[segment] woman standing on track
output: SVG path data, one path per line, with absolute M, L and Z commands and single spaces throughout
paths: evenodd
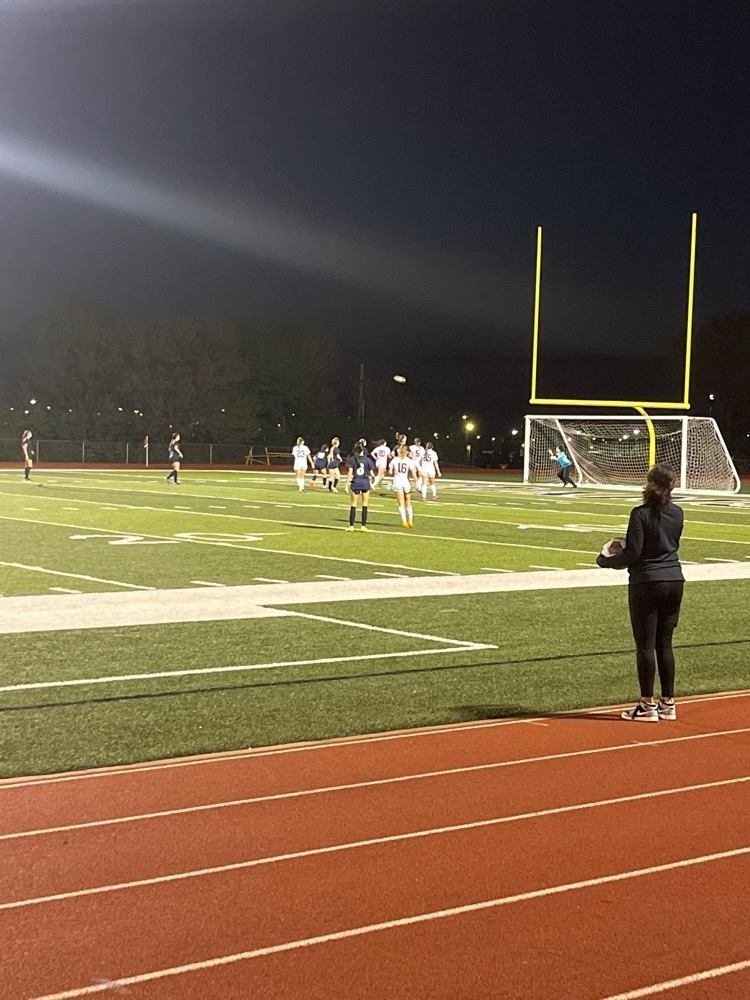
M 389 467 L 393 477 L 393 490 L 397 498 L 403 527 L 409 529 L 413 527 L 413 509 L 411 505 L 411 490 L 410 475 L 416 488 L 417 481 L 416 464 L 409 454 L 409 450 L 404 441 L 399 448 Z
M 169 461 L 171 465 L 171 471 L 166 478 L 167 483 L 173 478 L 175 485 L 178 485 L 178 474 L 180 470 L 180 465 L 181 461 L 184 457 L 180 447 L 181 434 L 173 434 L 169 444 Z
M 333 437 L 329 448 L 327 465 L 328 473 L 328 490 L 334 492 L 338 492 L 337 486 L 340 478 L 340 472 L 339 467 L 341 463 L 342 459 L 340 448 L 340 441 L 338 437 Z
M 352 454 L 347 461 L 348 475 L 346 487 L 350 494 L 349 526 L 346 531 L 354 531 L 357 507 L 357 499 L 361 494 L 362 498 L 361 530 L 366 533 L 371 530 L 367 527 L 369 492 L 372 486 L 372 479 L 375 469 L 375 464 L 369 455 L 365 453 L 365 447 L 359 442 L 354 445 Z
M 34 451 L 32 443 L 32 432 L 28 429 L 23 431 L 21 441 L 21 447 L 24 458 L 24 479 L 29 482 L 33 464 Z
M 676 719 L 674 696 L 675 663 L 672 642 L 673 633 L 678 623 L 683 594 L 684 580 L 678 553 L 684 518 L 683 510 L 672 502 L 672 491 L 676 482 L 675 472 L 663 465 L 656 465 L 649 472 L 643 494 L 643 504 L 631 511 L 624 547 L 621 540 L 615 538 L 604 547 L 608 554 L 596 557 L 599 567 L 619 569 L 627 567 L 630 575 L 628 593 L 630 617 L 636 646 L 637 667 L 641 698 L 636 707 L 622 713 L 622 718 L 634 721 L 653 722 Z M 661 698 L 657 706 L 654 700 L 654 685 L 657 663 L 661 689 Z

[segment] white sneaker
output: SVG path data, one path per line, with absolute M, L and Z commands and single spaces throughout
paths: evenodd
M 632 709 L 621 712 L 621 718 L 630 721 L 653 722 L 655 723 L 659 721 L 659 715 L 656 704 L 648 704 L 641 701 Z
M 658 704 L 657 709 L 658 715 L 660 719 L 668 721 L 673 721 L 677 719 L 675 701 L 667 702 L 661 699 Z

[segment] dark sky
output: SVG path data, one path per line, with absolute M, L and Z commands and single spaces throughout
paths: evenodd
M 530 326 L 536 225 L 546 228 L 542 331 L 548 342 L 578 350 L 662 348 L 684 326 L 690 212 L 700 213 L 698 319 L 709 312 L 750 306 L 750 106 L 747 4 L 733 0 L 632 0 L 513 0 L 0 0 L 0 329 L 8 330 L 71 292 L 91 295 L 123 315 L 181 312 L 303 321 L 363 344 L 442 350 L 458 345 L 525 346 Z

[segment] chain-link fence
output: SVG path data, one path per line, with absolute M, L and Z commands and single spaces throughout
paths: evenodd
M 42 439 L 31 439 L 36 461 L 40 463 L 91 464 L 105 464 L 145 466 L 147 455 L 142 439 L 130 441 L 83 441 Z M 242 444 L 197 443 L 181 441 L 185 464 L 202 465 L 244 465 L 251 446 Z M 19 439 L 0 439 L 0 462 L 21 462 L 23 458 Z M 151 441 L 148 450 L 148 464 L 164 464 L 168 462 L 168 442 Z M 254 445 L 253 454 L 259 458 L 265 455 L 265 446 Z

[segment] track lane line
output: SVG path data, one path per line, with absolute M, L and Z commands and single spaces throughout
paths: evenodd
M 165 875 L 18 900 L 0 902 L 0 912 L 74 899 L 78 899 L 149 886 L 176 882 L 306 858 L 340 853 L 372 846 L 410 841 L 464 831 L 484 829 L 523 821 L 592 810 L 625 803 L 637 802 L 750 783 L 750 776 L 721 780 L 558 807 L 463 823 L 449 825 L 366 839 L 287 853 Z M 731 856 L 737 853 L 750 853 L 749 847 L 720 855 Z
M 750 960 L 734 963 L 687 975 L 680 978 L 654 984 L 603 998 L 603 1000 L 639 1000 L 644 997 L 652 996 L 685 986 L 718 978 L 730 974 L 750 969 Z
M 210 969 L 268 956 L 364 936 L 392 929 L 411 926 L 493 909 L 526 901 L 548 898 L 583 889 L 640 878 L 728 859 L 750 855 L 750 845 L 737 849 L 688 858 L 653 866 L 544 888 L 444 909 L 424 912 L 390 920 L 350 928 L 327 934 L 290 941 L 279 944 L 152 971 L 92 985 L 36 997 L 31 1000 L 70 1000 L 103 992 L 112 988 L 112 982 L 123 988 L 189 973 Z
M 0 842 L 128 823 L 203 812 L 266 802 L 306 797 L 451 776 L 579 757 L 596 755 L 626 750 L 636 750 L 651 746 L 662 746 L 742 733 L 750 733 L 750 726 L 744 729 L 669 738 L 642 743 L 630 743 L 543 755 L 425 772 L 318 787 L 196 805 L 71 824 L 0 834 Z

